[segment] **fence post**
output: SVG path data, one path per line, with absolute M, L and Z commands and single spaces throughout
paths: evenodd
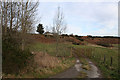
M 106 58 L 104 53 L 104 62 L 103 62 L 105 65 Z
M 113 60 L 112 55 L 111 58 L 110 66 L 112 66 Z

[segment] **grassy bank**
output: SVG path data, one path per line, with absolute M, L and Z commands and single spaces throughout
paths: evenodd
M 75 64 L 75 59 L 72 55 L 71 57 L 71 50 L 70 45 L 66 44 L 59 44 L 59 56 L 61 57 L 56 57 L 56 45 L 55 43 L 49 44 L 37 42 L 38 43 L 34 43 L 26 46 L 27 50 L 29 48 L 30 51 L 32 52 L 33 56 L 31 59 L 28 59 L 27 67 L 23 68 L 21 71 L 20 70 L 18 74 L 4 74 L 2 75 L 6 78 L 46 78 L 54 75 L 60 72 L 65 70 L 66 69 L 67 69 Z
M 54 75 L 62 71 L 63 71 L 68 68 L 72 66 L 72 64 L 73 66 L 75 62 L 75 58 L 72 56 L 71 55 L 71 50 L 70 45 L 62 43 L 63 44 L 59 44 L 59 56 L 61 57 L 56 57 L 56 45 L 55 43 L 49 44 L 37 42 L 38 43 L 31 44 L 33 45 L 28 45 L 29 48 L 31 52 L 37 53 L 34 55 L 37 56 L 38 58 L 35 57 L 35 60 L 33 60 L 38 62 L 35 64 L 39 66 L 37 68 L 35 65 L 36 70 L 31 73 L 31 72 L 26 73 L 23 75 L 21 76 L 23 77 L 27 77 L 31 75 L 33 76 L 31 77 L 40 78 L 46 78 Z M 43 53 L 42 57 L 41 58 L 41 53 Z
M 67 70 L 70 66 L 74 65 L 74 58 L 69 58 L 66 60 L 59 59 L 59 64 L 55 64 L 57 65 L 53 67 L 41 67 L 42 65 L 38 67 L 34 66 L 34 69 L 29 71 L 25 73 L 20 76 L 19 75 L 15 77 L 29 78 L 27 77 L 32 78 L 47 78 L 51 76 L 53 76 L 65 70 L 66 68 Z M 49 66 L 48 63 L 47 66 Z

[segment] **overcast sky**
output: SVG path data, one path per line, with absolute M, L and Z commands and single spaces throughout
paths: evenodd
M 37 24 L 42 23 L 44 27 L 48 26 L 50 29 L 50 26 L 52 26 L 54 16 L 58 6 L 60 6 L 62 11 L 63 11 L 65 17 L 65 21 L 66 21 L 68 27 L 66 33 L 69 34 L 73 33 L 74 34 L 86 36 L 86 35 L 103 36 L 118 36 L 118 3 L 116 2 L 42 2 L 39 4 L 38 11 L 38 17 L 37 17 L 39 20 Z

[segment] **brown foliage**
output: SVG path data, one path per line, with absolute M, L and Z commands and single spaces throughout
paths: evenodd
M 44 35 L 36 34 L 32 34 L 32 36 L 31 37 L 36 41 L 44 43 L 54 43 L 55 41 L 55 39 L 51 36 L 49 36 L 45 37 Z
M 34 57 L 35 64 L 36 62 L 38 66 L 42 68 L 44 67 L 45 68 L 53 68 L 57 66 L 60 62 L 60 60 L 59 60 L 55 57 L 49 55 L 49 54 L 41 52 L 34 52 L 35 56 Z
M 118 44 L 118 38 L 88 38 L 87 36 L 83 36 L 82 39 L 83 39 L 89 43 L 97 44 L 98 42 L 102 42 L 112 44 Z

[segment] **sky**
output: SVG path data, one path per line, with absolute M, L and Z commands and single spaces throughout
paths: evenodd
M 51 27 L 53 23 L 53 19 L 57 10 L 57 7 L 60 6 L 61 10 L 63 13 L 65 17 L 65 21 L 67 24 L 67 29 L 65 33 L 67 34 L 71 34 L 84 36 L 88 35 L 99 36 L 118 36 L 118 3 L 116 2 L 40 2 L 39 7 L 38 5 L 37 18 L 38 19 L 37 24 L 42 23 L 45 29 L 50 30 Z M 45 27 L 48 26 L 48 29 Z

